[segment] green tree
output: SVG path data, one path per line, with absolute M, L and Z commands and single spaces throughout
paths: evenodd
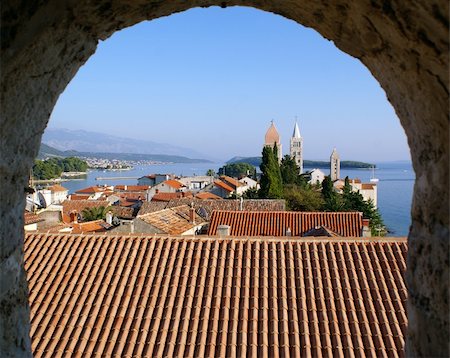
M 370 224 L 371 234 L 374 236 L 384 236 L 386 232 L 385 226 L 383 220 L 379 211 L 375 207 L 372 200 L 365 201 L 363 197 L 359 192 L 349 191 L 344 191 L 342 197 L 345 211 L 358 211 L 363 213 L 363 217 L 370 220 Z
M 242 162 L 243 163 L 235 163 L 227 164 L 223 167 L 219 168 L 219 172 L 218 170 L 219 175 L 226 175 L 239 178 L 247 176 L 254 176 L 256 173 L 256 168 L 252 165 L 251 164 Z
M 260 167 L 262 173 L 261 176 L 259 196 L 262 198 L 275 199 L 283 197 L 283 186 L 280 169 L 277 158 L 276 153 L 276 143 L 273 149 L 267 146 L 264 147 L 262 153 L 262 161 Z
M 216 174 L 214 170 L 212 169 L 208 169 L 206 173 L 207 176 L 215 176 Z
M 104 219 L 106 218 L 106 215 L 110 209 L 110 207 L 98 206 L 100 207 L 94 207 L 86 208 L 82 211 L 82 215 L 83 221 L 90 221 Z
M 329 211 L 334 212 L 339 211 L 343 211 L 345 207 L 344 203 L 341 196 L 337 193 L 334 189 L 333 183 L 330 176 L 326 176 L 322 183 L 322 195 L 324 202 L 322 209 L 325 211 Z
M 284 186 L 284 197 L 288 209 L 294 211 L 317 211 L 321 210 L 322 206 L 324 205 L 324 201 L 321 194 L 319 190 L 313 190 L 312 186 L 307 186 L 291 185 L 293 184 Z
M 243 193 L 242 197 L 245 199 L 258 199 L 259 197 L 258 190 L 255 188 L 250 188 Z

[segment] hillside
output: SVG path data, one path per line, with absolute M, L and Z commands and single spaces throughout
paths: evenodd
M 162 162 L 185 163 L 207 163 L 211 161 L 204 159 L 195 159 L 182 156 L 173 155 L 157 154 L 122 153 L 94 152 L 82 152 L 71 150 L 62 151 L 52 147 L 42 142 L 37 159 L 45 159 L 55 157 L 63 158 L 68 157 L 91 158 L 124 160 L 131 161 L 155 161 Z
M 79 152 L 102 153 L 116 153 L 145 154 L 152 154 L 150 155 L 161 154 L 179 157 L 200 158 L 212 159 L 190 148 L 181 147 L 165 143 L 153 142 L 155 141 L 123 137 L 101 133 L 82 130 L 73 130 L 58 128 L 47 128 L 44 133 L 42 138 L 42 142 L 61 151 L 71 149 Z

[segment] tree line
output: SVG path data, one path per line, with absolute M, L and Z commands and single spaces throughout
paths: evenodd
M 349 183 L 348 177 L 345 178 L 345 182 L 342 194 L 335 192 L 331 178 L 328 175 L 321 184 L 309 184 L 305 175 L 299 175 L 299 168 L 294 159 L 290 156 L 286 154 L 279 165 L 276 145 L 272 148 L 267 146 L 263 148 L 262 154 L 260 188 L 259 190 L 253 189 L 249 190 L 244 194 L 244 198 L 277 199 L 285 199 L 288 209 L 295 211 L 326 211 L 330 212 L 347 211 L 358 211 L 363 213 L 363 217 L 370 219 L 370 226 L 373 236 L 385 235 L 385 227 L 381 216 L 371 200 L 365 201 L 360 193 L 353 191 Z
M 39 180 L 48 180 L 61 177 L 62 172 L 86 172 L 88 165 L 85 161 L 75 157 L 70 157 L 66 158 L 52 158 L 45 160 L 36 160 L 33 169 L 33 178 Z

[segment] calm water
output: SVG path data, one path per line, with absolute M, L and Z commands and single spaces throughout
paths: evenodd
M 385 223 L 389 230 L 391 236 L 407 236 L 411 221 L 410 214 L 415 176 L 414 172 L 410 163 L 377 163 L 378 168 L 375 171 L 375 176 L 379 178 L 378 187 L 378 206 Z M 86 187 L 101 184 L 115 185 L 120 184 L 125 184 L 132 185 L 137 183 L 137 179 L 124 179 L 116 180 L 112 179 L 100 180 L 96 180 L 97 177 L 109 178 L 120 177 L 130 177 L 137 178 L 148 174 L 157 173 L 173 173 L 177 175 L 204 175 L 208 169 L 214 169 L 216 172 L 224 163 L 202 163 L 194 164 L 190 163 L 188 164 L 165 164 L 140 166 L 128 171 L 113 171 L 93 170 L 89 171 L 86 179 L 80 180 L 73 180 L 62 183 L 64 187 L 69 188 L 69 194 Z M 341 177 L 359 178 L 364 182 L 369 182 L 372 174 L 372 170 L 363 169 L 353 170 L 341 169 Z M 326 174 L 329 175 L 329 170 L 322 169 Z

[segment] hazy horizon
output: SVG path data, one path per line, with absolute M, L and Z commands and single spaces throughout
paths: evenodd
M 214 7 L 206 9 L 195 9 L 137 25 L 116 33 L 98 46 L 96 54 L 82 67 L 61 96 L 51 116 L 49 127 L 98 132 L 122 137 L 146 140 L 190 148 L 221 160 L 227 160 L 235 156 L 260 156 L 265 134 L 272 118 L 281 136 L 284 155 L 289 153 L 289 140 L 297 117 L 304 144 L 304 159 L 327 160 L 333 148 L 337 148 L 342 160 L 357 160 L 369 162 L 398 161 L 410 161 L 410 155 L 404 131 L 383 90 L 367 69 L 357 60 L 340 51 L 316 32 L 277 15 L 242 7 L 222 9 Z

